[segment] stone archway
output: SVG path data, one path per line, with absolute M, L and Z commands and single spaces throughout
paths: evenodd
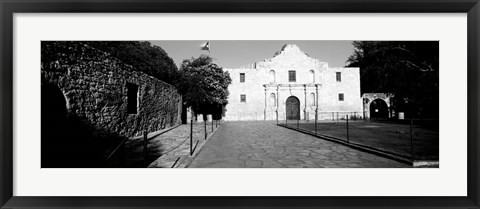
M 65 97 L 60 89 L 56 85 L 48 84 L 42 84 L 41 87 L 41 156 L 41 167 L 60 167 L 65 165 L 59 162 L 65 158 L 70 150 L 66 149 L 69 146 L 65 145 L 69 138 L 69 131 L 67 117 L 67 109 Z
M 395 110 L 391 108 L 393 107 L 393 102 L 394 94 L 390 93 L 363 93 L 362 95 L 363 103 L 363 107 L 364 113 L 363 111 L 364 118 L 390 118 L 395 117 Z M 383 104 L 387 105 L 386 106 L 386 114 L 384 110 L 385 106 Z M 374 100 L 376 104 L 372 104 Z M 382 106 L 377 106 L 380 105 Z
M 384 100 L 380 99 L 376 99 L 370 102 L 370 118 L 378 119 L 382 119 L 389 118 L 389 112 L 387 103 Z
M 298 98 L 294 96 L 291 96 L 287 98 L 286 103 L 286 114 L 287 120 L 299 120 L 300 118 L 300 102 Z
M 42 126 L 51 125 L 62 125 L 66 117 L 67 110 L 66 107 L 66 101 L 64 96 L 61 90 L 57 86 L 50 84 L 41 84 L 41 114 Z

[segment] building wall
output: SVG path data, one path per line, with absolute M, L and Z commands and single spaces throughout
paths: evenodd
M 66 101 L 68 115 L 74 115 L 81 118 L 94 126 L 99 130 L 129 137 L 141 135 L 144 130 L 151 132 L 174 126 L 181 123 L 181 97 L 175 87 L 153 77 L 137 71 L 133 67 L 113 58 L 107 53 L 102 52 L 77 42 L 60 42 L 55 46 L 60 53 L 53 52 L 49 54 L 43 52 L 41 56 L 49 56 L 49 62 L 42 62 L 41 73 L 41 81 L 42 85 L 50 84 L 58 87 L 62 92 Z M 138 85 L 137 102 L 137 114 L 131 114 L 127 112 L 128 97 L 127 92 L 127 83 Z M 40 117 L 49 117 L 43 115 Z
M 324 78 L 322 83 L 322 88 L 319 89 L 319 100 L 318 111 L 322 113 L 323 112 L 338 112 L 351 115 L 354 114 L 358 116 L 363 115 L 362 110 L 363 109 L 360 88 L 360 77 L 359 68 L 331 68 L 324 72 Z M 341 82 L 337 82 L 336 77 L 336 72 L 341 72 Z M 344 101 L 339 101 L 338 97 L 340 93 L 344 93 Z M 328 116 L 328 114 L 324 114 Z M 323 118 L 323 116 L 319 118 Z
M 225 120 L 284 120 L 286 116 L 286 101 L 288 97 L 293 96 L 297 97 L 300 102 L 300 115 L 301 119 L 314 119 L 316 110 L 320 118 L 323 112 L 341 112 L 347 114 L 362 114 L 362 102 L 360 92 L 360 81 L 359 68 L 330 68 L 327 63 L 318 60 L 310 57 L 304 53 L 295 45 L 285 45 L 273 58 L 262 61 L 249 66 L 236 69 L 225 69 L 229 72 L 232 79 L 232 83 L 229 87 L 229 102 L 226 107 Z M 296 82 L 289 82 L 289 71 L 293 69 L 296 73 Z M 341 72 L 342 78 L 341 82 L 336 82 L 336 72 Z M 344 101 L 338 101 L 338 93 L 344 93 Z M 246 94 L 246 102 L 240 102 L 240 94 Z M 245 73 L 245 83 L 240 82 L 240 73 Z M 271 99 L 270 94 L 275 94 L 275 100 Z M 270 72 L 274 70 L 274 76 Z
M 364 117 L 367 118 L 371 118 L 370 114 L 370 106 L 372 102 L 373 101 L 377 99 L 383 100 L 387 106 L 388 108 L 389 114 L 389 118 L 395 117 L 396 113 L 392 107 L 392 106 L 394 95 L 393 93 L 364 93 L 363 95 L 362 93 L 363 105 Z
M 229 96 L 228 103 L 226 107 L 225 114 L 226 120 L 264 120 L 264 109 L 265 105 L 264 96 L 264 88 L 261 84 L 266 81 L 264 79 L 266 75 L 264 71 L 258 71 L 254 69 L 234 69 L 228 70 L 230 74 L 233 83 L 229 85 Z M 240 73 L 245 73 L 245 82 L 243 83 L 240 82 Z M 246 97 L 246 102 L 240 102 L 240 95 L 245 93 Z

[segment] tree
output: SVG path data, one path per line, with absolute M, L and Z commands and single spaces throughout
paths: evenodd
M 231 84 L 231 79 L 229 73 L 224 71 L 221 67 L 214 63 L 212 58 L 206 55 L 201 55 L 200 57 L 183 60 L 180 70 L 180 78 L 177 83 L 177 87 L 182 95 L 183 95 L 184 105 L 192 107 L 194 112 L 202 114 L 215 114 L 221 106 L 227 104 L 228 94 L 228 85 Z
M 439 98 L 439 41 L 356 41 L 352 43 L 355 48 L 354 54 L 349 57 L 347 61 L 347 66 L 352 67 L 360 67 L 361 85 L 361 89 L 362 93 L 395 93 L 395 108 L 399 111 L 405 112 L 411 116 L 428 117 L 438 118 Z
M 127 64 L 134 66 L 136 69 L 172 85 L 175 84 L 179 76 L 179 72 L 174 62 L 161 47 L 153 45 L 149 42 L 143 41 L 87 41 L 86 44 L 99 50 L 110 53 L 113 56 Z

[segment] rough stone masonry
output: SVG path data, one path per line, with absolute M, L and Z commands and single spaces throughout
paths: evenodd
M 58 88 L 64 96 L 66 107 L 66 114 L 78 116 L 94 126 L 99 130 L 117 134 L 122 136 L 131 137 L 142 135 L 144 130 L 151 132 L 173 126 L 180 123 L 181 107 L 181 97 L 175 87 L 142 72 L 137 71 L 134 66 L 125 64 L 106 53 L 78 42 L 61 42 L 46 42 L 43 46 L 47 49 L 42 49 L 41 78 L 42 88 L 48 85 Z M 40 117 L 48 117 L 47 114 Z

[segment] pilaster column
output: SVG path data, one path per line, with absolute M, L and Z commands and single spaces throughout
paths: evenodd
M 318 84 L 315 85 L 316 89 L 315 102 L 315 113 L 317 118 L 318 116 L 318 102 L 319 104 L 318 100 L 318 96 L 319 98 L 318 93 Z
M 306 84 L 302 85 L 304 86 L 304 120 L 307 120 L 307 97 Z
M 264 120 L 266 120 L 267 105 L 267 87 L 268 86 L 264 85 L 265 102 L 264 113 Z
M 279 104 L 279 85 L 277 85 L 276 92 L 276 102 L 277 100 L 276 105 L 276 116 L 277 118 L 276 117 L 277 121 L 279 118 L 278 119 Z

